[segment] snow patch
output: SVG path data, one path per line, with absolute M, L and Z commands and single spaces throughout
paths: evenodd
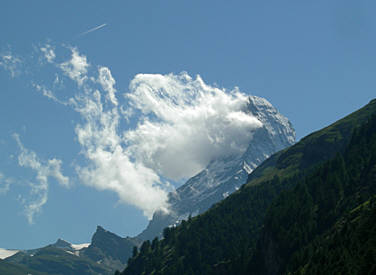
M 249 174 L 254 170 L 244 161 L 243 166 L 244 170 Z
M 71 244 L 71 247 L 75 250 L 80 250 L 84 248 L 86 248 L 91 244 L 89 243 L 84 243 L 82 244 Z
M 0 259 L 5 259 L 9 257 L 14 255 L 15 254 L 19 252 L 19 250 L 11 250 L 0 248 Z

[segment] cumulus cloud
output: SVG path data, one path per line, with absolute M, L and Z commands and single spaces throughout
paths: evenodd
M 4 54 L 0 54 L 0 67 L 2 67 L 7 71 L 9 72 L 12 78 L 13 78 L 20 74 L 20 66 L 22 63 L 20 58 L 16 56 L 15 56 L 8 52 L 9 53 Z
M 30 184 L 31 189 L 31 193 L 32 199 L 29 201 L 23 200 L 25 207 L 25 214 L 27 218 L 29 223 L 32 224 L 34 220 L 34 216 L 41 211 L 42 208 L 46 203 L 48 199 L 48 191 L 49 185 L 48 178 L 54 178 L 61 185 L 68 187 L 69 185 L 69 178 L 63 175 L 61 171 L 61 167 L 62 161 L 54 158 L 47 161 L 43 161 L 39 159 L 35 152 L 27 149 L 22 143 L 18 134 L 14 134 L 13 136 L 17 143 L 20 150 L 18 157 L 18 162 L 19 166 L 27 168 L 34 170 L 36 174 L 34 183 Z
M 240 154 L 245 151 L 252 137 L 253 130 L 262 126 L 261 122 L 254 117 L 244 112 L 247 102 L 247 96 L 236 89 L 226 92 L 225 90 L 206 85 L 199 75 L 193 80 L 186 72 L 179 75 L 138 74 L 130 83 L 130 91 L 126 95 L 131 107 L 142 113 L 142 117 L 135 129 L 125 132 L 124 136 L 129 144 L 128 149 L 134 157 L 159 174 L 170 179 L 177 180 L 191 176 L 205 168 L 210 161 L 216 158 L 225 157 L 235 154 Z
M 76 48 L 72 48 L 72 54 L 71 59 L 61 64 L 60 63 L 60 67 L 65 74 L 70 78 L 75 81 L 81 86 L 87 78 L 87 70 L 89 66 L 86 56 L 82 55 L 81 56 Z

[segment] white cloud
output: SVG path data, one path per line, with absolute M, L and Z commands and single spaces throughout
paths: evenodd
M 136 159 L 163 176 L 175 180 L 192 176 L 196 173 L 205 168 L 208 163 L 215 158 L 224 157 L 235 154 L 240 154 L 245 151 L 252 137 L 253 130 L 263 125 L 254 117 L 244 112 L 247 102 L 247 96 L 236 89 L 228 92 L 222 89 L 212 87 L 204 83 L 200 76 L 193 80 L 186 72 L 179 75 L 163 75 L 139 74 L 130 82 L 130 92 L 125 95 L 130 100 L 130 106 L 143 114 L 137 127 L 133 130 L 127 131 L 124 135 L 129 145 L 128 149 Z
M 47 44 L 45 46 L 40 48 L 40 49 L 44 55 L 44 56 L 49 63 L 52 63 L 54 60 L 56 56 L 55 51 L 54 53 L 54 49 L 51 45 Z
M 77 135 L 77 140 L 81 146 L 81 152 L 88 161 L 86 166 L 77 166 L 76 171 L 82 183 L 93 187 L 99 190 L 110 190 L 118 194 L 120 201 L 130 204 L 142 210 L 145 215 L 150 218 L 156 209 L 167 209 L 167 194 L 171 189 L 169 184 L 161 181 L 159 176 L 151 169 L 144 166 L 142 162 L 134 161 L 127 151 L 120 130 L 121 114 L 125 112 L 122 106 L 118 106 L 118 101 L 116 97 L 115 80 L 112 76 L 110 69 L 106 67 L 99 67 L 97 76 L 88 75 L 86 56 L 79 54 L 77 50 L 72 48 L 72 58 L 58 66 L 66 75 L 77 83 L 78 87 L 77 93 L 69 99 L 69 104 L 82 116 L 82 122 L 76 125 L 75 131 Z M 52 92 L 39 84 L 39 90 L 46 96 L 57 101 Z M 100 84 L 97 88 L 96 83 Z
M 22 63 L 21 59 L 20 58 L 15 56 L 10 53 L 5 53 L 7 54 L 0 54 L 0 67 L 2 67 L 11 74 L 12 79 L 13 78 L 20 74 L 20 66 Z
M 73 80 L 77 82 L 80 87 L 87 78 L 87 70 L 89 66 L 86 56 L 82 55 L 81 56 L 76 48 L 72 48 L 72 55 L 70 60 L 60 64 L 60 68 L 62 69 L 65 74 Z
M 162 185 L 158 175 L 152 170 L 146 167 L 141 163 L 136 163 L 131 161 L 130 157 L 123 147 L 123 142 L 118 133 L 118 129 L 120 118 L 117 107 L 107 108 L 103 105 L 101 94 L 97 89 L 90 93 L 85 92 L 75 98 L 74 104 L 76 109 L 82 116 L 85 122 L 76 126 L 76 133 L 84 155 L 90 162 L 88 166 L 84 167 L 77 167 L 77 173 L 84 184 L 97 188 L 99 190 L 110 190 L 117 193 L 121 201 L 135 206 L 143 211 L 145 215 L 150 218 L 155 210 L 160 209 L 167 209 L 167 196 L 166 185 Z
M 229 92 L 206 85 L 199 76 L 194 81 L 186 72 L 179 75 L 137 75 L 130 84 L 130 91 L 125 95 L 128 100 L 128 106 L 119 106 L 113 87 L 115 83 L 108 68 L 100 67 L 98 81 L 102 86 L 103 92 L 94 88 L 90 89 L 88 84 L 72 101 L 76 111 L 80 113 L 84 121 L 76 127 L 76 134 L 84 155 L 89 162 L 87 167 L 77 167 L 77 173 L 84 184 L 92 186 L 100 190 L 111 190 L 117 193 L 121 201 L 134 205 L 140 209 L 149 217 L 158 209 L 167 209 L 167 194 L 171 189 L 170 184 L 160 178 L 175 180 L 189 177 L 200 171 L 213 159 L 241 153 L 245 151 L 252 137 L 253 130 L 263 125 L 254 117 L 244 112 L 247 102 L 247 97 L 236 89 Z M 137 126 L 122 133 L 120 123 L 127 122 L 129 118 L 138 121 Z M 112 105 L 105 104 L 105 98 L 113 103 Z
M 142 210 L 145 216 L 151 218 L 153 213 L 158 209 L 168 210 L 166 186 L 163 186 L 158 175 L 152 170 L 146 167 L 141 163 L 133 163 L 121 146 L 117 146 L 114 150 L 105 150 L 99 147 L 94 151 L 86 152 L 86 157 L 92 162 L 89 166 L 84 168 L 78 167 L 77 171 L 82 181 L 86 184 L 94 187 L 100 190 L 110 190 L 117 193 L 121 201 L 137 207 Z
M 63 175 L 61 171 L 61 160 L 55 159 L 51 159 L 46 162 L 39 159 L 35 152 L 27 149 L 22 143 L 18 134 L 14 134 L 13 136 L 17 143 L 20 150 L 18 157 L 18 163 L 21 167 L 30 168 L 36 172 L 35 183 L 30 184 L 31 188 L 31 194 L 32 198 L 30 201 L 24 200 L 23 201 L 25 205 L 25 214 L 27 218 L 29 223 L 32 224 L 34 219 L 34 216 L 41 211 L 42 208 L 46 203 L 48 199 L 49 178 L 55 178 L 59 184 L 60 184 L 68 188 L 69 184 L 69 178 Z

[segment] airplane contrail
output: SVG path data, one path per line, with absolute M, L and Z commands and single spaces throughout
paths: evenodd
M 82 36 L 95 31 L 100 29 L 106 26 L 108 24 L 106 23 L 104 24 L 102 24 L 93 28 L 88 30 L 89 31 L 82 32 L 84 33 L 79 34 L 79 36 Z

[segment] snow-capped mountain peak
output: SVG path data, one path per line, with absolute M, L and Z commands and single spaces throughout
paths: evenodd
M 156 212 L 148 226 L 138 237 L 141 239 L 151 239 L 161 234 L 164 227 L 175 225 L 190 215 L 194 216 L 205 211 L 215 203 L 221 200 L 238 189 L 241 185 L 245 183 L 249 173 L 250 173 L 267 158 L 274 153 L 291 145 L 295 142 L 295 131 L 288 119 L 278 112 L 266 99 L 255 96 L 249 96 L 248 103 L 245 108 L 244 113 L 256 119 L 262 123 L 262 127 L 256 128 L 252 130 L 252 139 L 243 154 L 237 154 L 214 159 L 208 164 L 206 168 L 191 178 L 174 192 L 169 194 L 170 213 L 167 214 L 161 211 Z

